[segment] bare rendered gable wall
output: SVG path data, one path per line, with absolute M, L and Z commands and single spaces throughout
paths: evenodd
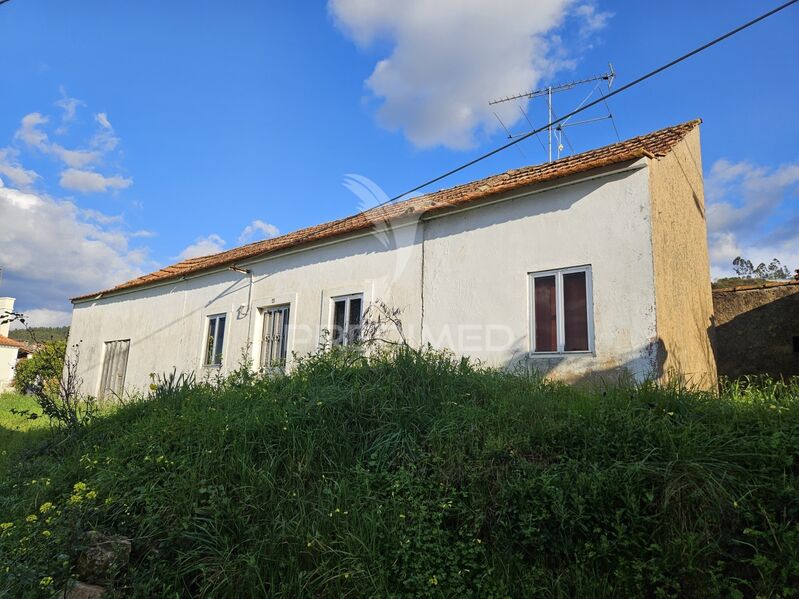
M 652 236 L 656 303 L 656 322 L 663 381 L 678 376 L 687 384 L 709 389 L 715 385 L 717 377 L 712 341 L 713 333 L 713 312 L 704 200 L 699 131 L 697 126 L 665 156 L 650 159 L 650 188 L 653 232 Z

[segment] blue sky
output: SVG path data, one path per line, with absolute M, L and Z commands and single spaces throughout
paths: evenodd
M 135 5 L 94 0 L 12 0 L 0 6 L 0 239 L 1 295 L 13 295 L 35 325 L 68 323 L 70 296 L 97 290 L 188 256 L 215 251 L 357 212 L 364 203 L 343 184 L 348 173 L 367 177 L 392 196 L 504 142 L 504 135 L 487 105 L 489 98 L 602 72 L 613 62 L 620 85 L 777 4 L 769 2 L 688 2 L 611 2 L 574 0 L 437 1 L 335 0 L 324 3 L 138 1 Z M 776 257 L 799 268 L 799 120 L 796 116 L 799 7 L 794 7 L 609 102 L 622 139 L 696 117 L 703 117 L 702 138 L 713 274 L 723 275 L 738 253 L 758 262 Z M 438 185 L 434 189 L 546 159 L 538 140 L 531 139 Z M 566 154 L 614 142 L 617 137 L 608 121 L 571 129 Z M 565 114 L 592 89 L 588 87 L 556 98 L 555 110 Z M 524 106 L 536 125 L 546 116 L 543 102 Z M 509 125 L 522 114 L 510 103 L 502 114 Z

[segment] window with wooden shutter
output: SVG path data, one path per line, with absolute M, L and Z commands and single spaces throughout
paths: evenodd
M 121 397 L 124 390 L 124 385 L 130 345 L 130 339 L 105 342 L 104 350 L 103 367 L 102 369 L 100 387 L 98 394 L 98 399 L 102 399 L 112 396 Z
M 592 286 L 590 266 L 586 266 L 531 274 L 531 350 L 536 353 L 593 352 Z

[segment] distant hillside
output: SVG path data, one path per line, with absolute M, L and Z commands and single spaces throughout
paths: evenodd
M 26 342 L 39 342 L 67 340 L 69 331 L 69 326 L 62 327 L 34 327 L 12 330 L 9 334 L 10 338 Z

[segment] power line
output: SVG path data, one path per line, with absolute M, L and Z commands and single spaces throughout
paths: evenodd
M 730 31 L 681 56 L 655 69 L 583 106 L 552 121 L 551 126 L 559 123 L 600 103 L 607 103 L 608 99 L 621 93 L 719 43 L 798 2 L 799 0 L 791 0 L 753 19 Z M 528 132 L 494 149 L 402 193 L 379 203 L 368 210 L 373 210 L 391 203 L 405 196 L 415 192 L 468 168 L 517 144 L 547 129 L 548 125 Z M 327 226 L 310 233 L 308 237 L 317 235 L 334 225 L 353 216 L 331 222 Z M 364 211 L 354 216 L 366 213 Z

